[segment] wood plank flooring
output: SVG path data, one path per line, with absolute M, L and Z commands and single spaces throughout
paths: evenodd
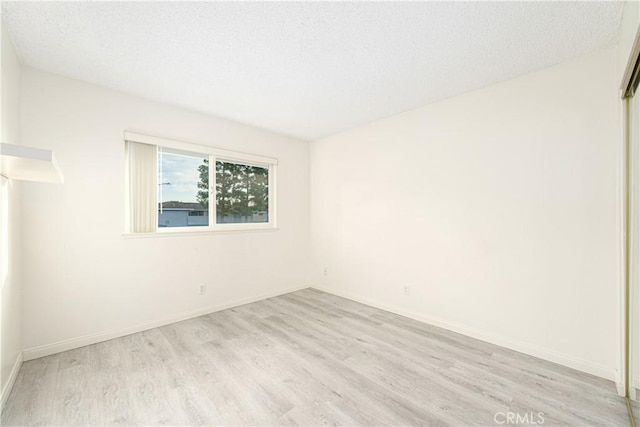
M 494 425 L 512 412 L 540 424 L 537 415 L 543 412 L 544 425 L 629 425 L 624 399 L 617 396 L 612 382 L 312 289 L 300 291 L 24 363 L 2 414 L 2 425 L 428 425 Z

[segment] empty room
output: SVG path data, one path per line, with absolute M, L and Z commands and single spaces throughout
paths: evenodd
M 566 2 L 367 2 L 1 1 L 0 150 L 1 426 L 322 426 L 636 426 L 640 405 L 640 98 L 640 3 L 636 1 Z

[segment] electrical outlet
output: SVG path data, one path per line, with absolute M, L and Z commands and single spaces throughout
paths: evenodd
M 199 293 L 200 295 L 204 295 L 206 292 L 206 284 L 200 284 L 199 287 Z
M 403 292 L 405 296 L 410 296 L 411 294 L 411 287 L 409 285 L 405 285 L 403 289 Z
M 329 268 L 325 267 L 323 269 L 323 276 L 327 277 L 328 275 L 328 269 Z

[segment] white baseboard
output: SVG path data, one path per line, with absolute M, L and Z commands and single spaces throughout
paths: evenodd
M 587 361 L 565 354 L 527 343 L 488 333 L 443 319 L 416 313 L 397 306 L 381 303 L 330 288 L 313 286 L 313 288 L 384 310 L 468 336 L 549 361 L 616 382 L 616 386 L 620 383 L 616 371 L 605 366 Z M 295 288 L 288 289 L 200 309 L 183 313 L 159 320 L 145 323 L 130 327 L 101 332 L 28 349 L 24 350 L 16 364 L 9 380 L 5 388 L 10 391 L 22 361 L 26 361 L 120 337 L 223 310 L 304 289 L 309 286 L 303 286 Z M 6 399 L 5 390 L 2 391 L 2 402 Z
M 500 346 L 584 372 L 619 383 L 619 375 L 615 370 L 603 365 L 580 359 L 573 356 L 524 342 L 493 334 L 435 317 L 416 313 L 400 307 L 371 300 L 345 292 L 320 286 L 313 285 L 312 288 L 316 289 L 400 315 L 422 322 Z
M 25 349 L 23 355 L 25 361 L 31 360 L 69 350 L 86 346 L 155 328 L 219 311 L 293 292 L 308 288 L 308 286 L 297 287 L 234 301 L 228 303 L 211 306 L 175 315 L 159 320 L 144 323 L 130 327 L 111 330 L 69 339 L 46 345 Z
M 6 383 L 2 389 L 1 393 L 0 402 L 0 411 L 4 408 L 6 401 L 10 394 L 18 374 L 23 362 L 23 354 L 22 352 L 18 354 Z

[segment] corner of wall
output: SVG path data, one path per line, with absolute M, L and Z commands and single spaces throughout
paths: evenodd
M 22 286 L 21 263 L 21 216 L 20 183 L 2 178 L 2 185 L 0 197 L 0 237 L 0 290 L 1 294 L 0 317 L 1 338 L 0 373 L 2 396 L 2 405 L 8 397 L 22 362 Z M 20 92 L 21 66 L 5 24 L 0 20 L 1 33 L 0 40 L 1 47 L 0 58 L 0 136 L 2 141 L 20 145 Z

